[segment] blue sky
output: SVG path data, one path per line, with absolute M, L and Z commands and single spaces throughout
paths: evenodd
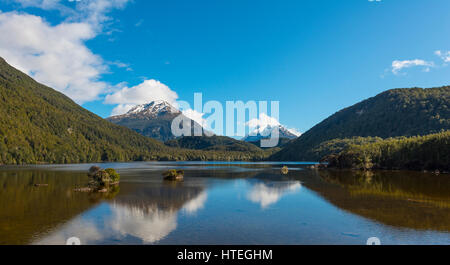
M 364 0 L 257 1 L 235 0 L 222 1 L 200 0 L 167 0 L 163 1 L 133 0 L 99 0 L 95 6 L 90 0 L 80 1 L 5 0 L 0 3 L 0 35 L 0 55 L 18 68 L 27 72 L 37 79 L 65 93 L 86 108 L 103 117 L 108 117 L 119 104 L 129 105 L 133 103 L 131 93 L 145 89 L 157 89 L 156 95 L 176 92 L 170 98 L 193 102 L 194 92 L 203 92 L 203 100 L 217 100 L 223 102 L 230 100 L 280 100 L 280 123 L 303 132 L 337 111 L 388 89 L 403 87 L 428 87 L 449 85 L 450 67 L 446 65 L 450 60 L 450 2 L 446 0 L 383 0 L 379 2 Z M 40 18 L 39 26 L 27 27 L 26 33 L 18 32 L 27 22 Z M 133 97 L 146 98 L 141 93 Z M 74 65 L 79 57 L 82 63 Z M 35 33 L 36 37 L 31 40 L 29 36 Z M 73 54 L 65 49 L 77 50 Z M 152 84 L 144 80 L 156 80 Z M 70 70 L 64 72 L 66 64 Z M 61 23 L 68 27 L 61 29 Z M 132 88 L 141 85 L 140 90 Z

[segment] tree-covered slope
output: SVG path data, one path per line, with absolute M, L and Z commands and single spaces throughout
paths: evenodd
M 294 141 L 294 139 L 284 138 L 279 138 L 279 140 L 278 145 L 274 148 L 280 148 L 280 149 L 287 145 L 289 143 L 293 141 Z M 261 140 L 254 141 L 250 141 L 247 143 L 250 143 L 258 147 L 260 147 L 263 149 L 269 149 L 271 148 L 262 148 L 262 141 L 264 139 L 259 139 Z
M 7 64 L 4 60 L 0 58 L 0 164 L 74 163 L 115 161 L 178 160 L 238 161 L 259 160 L 265 159 L 274 152 L 268 151 L 263 151 L 257 148 L 245 150 L 193 150 L 169 147 L 154 139 L 139 134 L 131 129 L 109 122 L 81 107 L 64 95 L 48 87 L 38 83 L 25 74 Z
M 424 136 L 390 138 L 384 140 L 372 142 L 368 142 L 364 144 L 352 144 L 337 155 L 330 155 L 325 159 L 329 164 L 330 167 L 344 168 L 352 168 L 361 170 L 380 169 L 399 169 L 422 170 L 441 170 L 446 171 L 450 170 L 450 131 L 443 132 Z
M 198 137 L 192 136 L 190 137 L 182 137 L 172 140 L 166 142 L 166 145 L 173 147 L 200 150 L 228 151 L 254 152 L 263 152 L 263 150 L 252 144 L 242 141 L 236 140 L 232 138 L 223 136 L 213 136 L 209 137 L 205 136 Z
M 317 149 L 320 144 L 330 140 L 357 137 L 379 137 L 384 138 L 402 136 L 426 135 L 450 129 L 450 86 L 426 89 L 418 88 L 389 90 L 336 113 L 320 123 L 289 144 L 279 152 L 271 156 L 270 160 L 301 161 L 317 161 L 323 158 L 318 155 Z
M 122 161 L 144 159 L 149 159 L 160 150 L 166 148 L 163 144 L 155 140 L 144 137 L 126 128 L 111 123 L 84 109 L 62 94 L 50 88 L 38 83 L 28 76 L 7 64 L 5 60 L 0 57 L 0 164 L 49 163 L 65 163 L 111 161 Z

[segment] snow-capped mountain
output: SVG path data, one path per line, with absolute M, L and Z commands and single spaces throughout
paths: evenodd
M 126 113 L 122 115 L 114 116 L 107 118 L 110 122 L 127 127 L 143 135 L 163 141 L 171 140 L 176 138 L 171 131 L 172 120 L 180 115 L 184 116 L 182 112 L 167 102 L 162 100 L 157 101 L 153 101 L 149 103 L 136 106 L 131 109 Z M 191 120 L 191 127 L 194 128 L 194 125 L 200 126 L 198 123 L 190 119 L 185 116 L 185 118 Z
M 260 125 L 255 128 L 251 133 L 244 138 L 243 137 L 243 141 L 250 142 L 256 142 L 261 140 L 262 139 L 270 137 L 271 133 L 273 130 L 278 128 L 279 134 L 279 138 L 282 139 L 294 139 L 300 136 L 302 134 L 293 129 L 289 129 L 280 124 L 263 124 L 265 125 Z
M 115 116 L 110 118 L 119 117 L 124 117 L 141 116 L 149 118 L 153 118 L 159 116 L 167 114 L 180 114 L 181 112 L 166 101 L 160 100 L 156 101 L 153 101 L 149 103 L 136 106 L 123 115 Z
M 281 125 L 279 121 L 275 118 L 268 115 L 264 113 L 260 113 L 258 118 L 255 118 L 249 121 L 246 125 L 250 128 L 250 132 L 247 136 L 242 139 L 243 141 L 250 142 L 254 143 L 266 138 L 271 137 L 271 133 L 274 129 L 278 129 L 279 137 L 282 141 L 280 141 L 280 145 L 292 139 L 298 138 L 301 134 L 295 130 L 286 128 L 285 126 Z

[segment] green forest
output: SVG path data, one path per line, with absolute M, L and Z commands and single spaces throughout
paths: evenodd
M 337 154 L 332 154 L 325 157 L 323 161 L 329 162 L 328 167 L 343 168 L 350 168 L 359 170 L 382 169 L 400 169 L 440 171 L 450 171 L 450 131 L 423 136 L 390 138 L 382 140 L 374 141 L 370 140 L 366 143 L 348 145 L 344 150 Z
M 222 136 L 204 137 L 183 137 L 163 143 L 122 126 L 107 121 L 83 108 L 64 95 L 35 81 L 30 77 L 9 65 L 0 57 L 0 164 L 12 165 L 54 163 L 122 162 L 127 161 L 265 161 L 318 161 L 325 157 L 331 166 L 343 168 L 357 168 L 361 169 L 382 168 L 392 169 L 403 168 L 423 170 L 434 169 L 449 170 L 450 108 L 450 87 L 399 89 L 389 90 L 336 113 L 317 125 L 297 139 L 283 142 L 284 146 L 264 150 L 252 144 Z
M 229 137 L 221 136 L 217 136 L 215 135 L 210 137 L 206 136 L 186 136 L 171 140 L 164 143 L 171 147 L 183 148 L 199 150 L 210 151 L 212 150 L 217 151 L 229 151 L 252 152 L 261 152 L 262 150 L 254 144 L 241 141 Z
M 377 137 L 385 139 L 391 137 L 425 135 L 439 132 L 443 130 L 450 130 L 450 86 L 423 89 L 422 88 L 396 89 L 389 90 L 352 106 L 339 111 L 315 126 L 295 140 L 287 145 L 279 152 L 271 156 L 270 160 L 283 161 L 319 161 L 323 156 L 323 149 L 320 145 L 335 139 L 349 139 L 355 137 Z
M 201 151 L 167 147 L 161 142 L 141 135 L 127 128 L 109 122 L 81 107 L 64 95 L 48 87 L 38 83 L 28 76 L 7 64 L 4 60 L 0 58 L 0 164 L 16 165 L 25 164 L 54 163 L 80 163 L 112 161 L 187 160 L 261 160 L 267 157 L 268 152 L 261 150 L 232 151 L 224 150 Z

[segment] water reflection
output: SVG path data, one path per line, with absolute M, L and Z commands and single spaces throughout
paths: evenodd
M 183 183 L 166 183 L 154 185 L 141 184 L 140 185 L 130 184 L 122 184 L 124 192 L 109 202 L 104 203 L 79 217 L 34 243 L 35 244 L 63 244 L 67 238 L 75 236 L 80 238 L 83 244 L 104 244 L 123 241 L 130 243 L 149 244 L 156 243 L 167 236 L 177 228 L 177 221 L 178 213 L 182 210 L 189 214 L 194 214 L 204 207 L 208 194 L 198 185 L 185 187 Z
M 201 192 L 197 197 L 189 201 L 183 206 L 183 210 L 189 214 L 194 214 L 201 209 L 204 208 L 205 203 L 207 199 L 207 193 L 205 192 Z
M 260 183 L 254 184 L 252 188 L 248 194 L 248 199 L 253 202 L 261 204 L 261 208 L 265 208 L 277 202 L 285 195 L 299 191 L 301 187 L 301 183 L 298 181 L 294 181 L 292 182 L 282 182 L 264 183 Z
M 383 243 L 450 244 L 450 176 L 427 174 L 415 172 L 386 172 L 366 173 L 347 171 L 290 170 L 288 175 L 281 175 L 279 166 L 259 164 L 254 166 L 247 164 L 240 165 L 180 163 L 179 167 L 185 169 L 185 182 L 162 182 L 161 172 L 173 164 L 146 163 L 112 164 L 107 167 L 118 168 L 122 177 L 119 191 L 105 195 L 74 193 L 72 188 L 83 185 L 88 181 L 85 172 L 89 165 L 48 166 L 32 168 L 0 169 L 0 244 L 64 244 L 69 237 L 79 237 L 84 244 L 365 244 L 368 237 L 379 236 Z M 36 188 L 33 184 L 48 184 L 48 186 Z
M 106 220 L 104 227 L 108 227 L 110 231 L 109 231 L 104 235 L 110 237 L 122 238 L 128 236 L 132 236 L 140 239 L 145 243 L 153 243 L 160 240 L 165 237 L 177 227 L 177 216 L 175 211 L 169 210 L 166 211 L 155 208 L 150 209 L 148 208 L 144 209 L 136 207 L 117 204 L 112 207 L 112 216 Z
M 326 170 L 318 171 L 311 170 L 302 174 L 302 178 L 305 186 L 317 192 L 330 202 L 340 208 L 350 212 L 391 226 L 424 230 L 433 230 L 450 231 L 450 178 L 447 174 L 438 176 L 430 173 L 393 171 L 362 172 L 354 171 L 330 171 Z
M 73 218 L 81 213 L 98 204 L 102 198 L 98 196 L 91 196 L 87 194 L 73 192 L 73 188 L 82 185 L 87 182 L 87 178 L 85 174 L 69 172 L 58 172 L 34 170 L 6 170 L 0 172 L 0 244 L 28 244 L 32 238 L 36 238 L 46 233 L 53 228 Z M 42 187 L 35 187 L 34 184 L 48 184 L 48 186 Z

